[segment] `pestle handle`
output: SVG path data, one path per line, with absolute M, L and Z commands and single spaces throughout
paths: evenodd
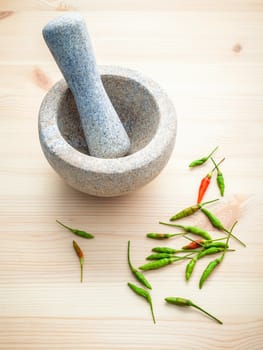
M 53 20 L 46 25 L 43 30 L 43 34 L 45 41 L 57 63 L 73 95 L 76 103 L 85 137 L 89 150 L 91 156 L 102 158 L 115 158 L 123 156 L 128 153 L 130 146 L 130 140 L 104 88 L 96 63 L 91 43 L 84 20 L 79 14 L 66 14 Z

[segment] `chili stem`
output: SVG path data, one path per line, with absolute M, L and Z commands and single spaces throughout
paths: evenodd
M 238 222 L 239 221 L 235 221 L 230 230 L 228 234 L 227 241 L 226 242 L 226 246 L 227 246 L 231 235 L 234 228 Z M 226 252 L 226 248 L 222 255 L 222 261 L 224 257 Z
M 152 318 L 155 325 L 156 322 L 153 309 L 152 302 L 152 301 L 148 304 L 150 304 L 150 307 Z
M 185 236 L 183 237 L 192 242 L 196 242 L 197 241 L 187 236 Z M 197 244 L 201 245 L 199 246 L 202 246 L 202 243 L 201 242 Z
M 182 257 L 178 258 L 181 260 L 182 259 L 186 259 L 189 258 L 187 257 L 196 253 L 196 254 L 201 250 L 197 251 L 194 251 L 187 254 Z
M 227 237 L 221 238 L 213 240 L 212 241 L 224 240 L 225 239 L 229 237 L 230 235 Z M 195 240 L 194 240 L 189 237 L 185 236 L 183 237 L 193 242 L 195 242 Z M 228 251 L 236 251 L 233 249 L 228 249 L 226 248 L 225 252 Z M 196 252 L 202 251 L 202 249 L 197 250 L 196 248 L 193 253 Z M 202 248 L 204 245 L 205 244 L 199 243 L 198 243 Z M 227 247 L 229 239 L 227 239 L 226 243 L 226 247 Z M 237 223 L 236 221 L 235 225 Z M 232 233 L 232 228 L 231 231 Z
M 212 242 L 215 241 L 224 240 L 228 238 L 226 237 L 221 237 L 223 238 L 219 238 L 211 240 Z M 185 238 L 193 242 L 195 242 L 195 240 L 185 235 L 184 238 Z
M 213 173 L 218 167 L 225 159 L 225 156 L 224 158 L 220 160 L 217 164 L 216 163 L 213 169 L 212 169 L 210 173 Z
M 208 160 L 216 151 L 219 147 L 218 145 L 216 148 L 215 146 L 215 149 L 207 156 Z
M 55 221 L 65 228 L 70 230 L 72 229 L 68 226 L 67 226 L 58 220 Z
M 229 231 L 226 229 L 223 230 L 223 231 L 230 235 L 230 236 L 236 240 L 242 245 L 245 247 L 246 247 L 246 244 L 239 239 L 238 237 L 231 233 L 231 231 Z
M 212 163 L 213 161 L 214 167 L 218 170 L 219 170 L 218 166 L 213 158 L 211 158 Z
M 82 284 L 83 280 L 83 264 L 80 263 L 80 271 L 81 269 L 80 277 L 80 281 Z
M 223 240 L 227 239 L 227 237 L 223 237 L 221 238 L 213 239 L 213 241 L 216 241 Z
M 216 321 L 220 324 L 223 324 L 223 322 L 217 318 L 206 311 L 197 305 L 193 303 L 190 305 L 201 311 Z
M 162 224 L 168 226 L 174 227 L 178 227 L 179 225 L 168 223 L 163 222 L 159 221 L 159 224 Z
M 202 206 L 215 202 L 219 200 L 220 199 L 215 199 L 213 200 L 201 203 L 200 202 L 200 206 Z

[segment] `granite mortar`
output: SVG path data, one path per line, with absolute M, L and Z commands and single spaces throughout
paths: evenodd
M 90 156 L 81 125 L 79 116 L 73 96 L 65 81 L 61 80 L 52 87 L 45 97 L 41 105 L 39 113 L 39 136 L 42 149 L 48 161 L 53 168 L 69 185 L 78 190 L 94 196 L 107 197 L 117 196 L 129 193 L 148 183 L 156 177 L 165 166 L 171 155 L 175 141 L 177 126 L 176 113 L 172 103 L 166 94 L 155 82 L 135 71 L 126 68 L 109 66 L 99 67 L 103 84 L 108 95 L 122 122 L 131 142 L 130 151 L 128 155 L 114 159 L 106 159 Z

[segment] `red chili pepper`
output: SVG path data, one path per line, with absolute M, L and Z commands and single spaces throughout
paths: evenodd
M 209 185 L 211 181 L 212 175 L 217 166 L 222 163 L 225 159 L 226 158 L 223 158 L 203 179 L 202 178 L 199 188 L 197 203 L 201 203 L 204 196 Z
M 207 174 L 201 181 L 198 194 L 198 198 L 197 202 L 198 204 L 201 203 L 205 193 L 211 181 L 212 173 L 213 172 L 211 172 Z
M 182 248 L 183 249 L 187 250 L 196 249 L 200 247 L 202 245 L 203 241 L 202 239 L 199 239 L 191 242 L 187 245 Z

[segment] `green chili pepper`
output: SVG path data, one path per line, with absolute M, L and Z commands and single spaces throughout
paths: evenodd
M 225 248 L 215 247 L 210 247 L 210 248 L 203 250 L 198 253 L 198 260 L 202 258 L 207 255 L 215 254 L 221 252 L 225 250 Z
M 224 248 L 228 248 L 228 244 L 225 242 L 215 242 L 211 241 L 213 242 L 205 242 L 202 246 L 205 248 L 215 247 Z
M 205 163 L 215 152 L 218 148 L 220 146 L 217 146 L 208 156 L 204 157 L 203 157 L 200 159 L 194 161 L 189 164 L 189 167 L 194 167 L 199 166 Z
M 216 228 L 227 233 L 229 233 L 229 231 L 225 228 L 221 222 L 216 216 L 206 209 L 204 208 L 201 209 L 201 210 L 207 217 L 212 225 Z M 244 243 L 237 237 L 231 233 L 231 237 L 235 239 L 241 244 L 245 247 L 246 247 L 246 244 Z
M 210 234 L 206 231 L 198 227 L 192 226 L 186 226 L 174 224 L 167 223 L 163 222 L 158 222 L 161 224 L 174 227 L 181 228 L 186 232 L 192 233 L 196 235 L 200 236 L 205 239 L 211 240 L 211 238 Z
M 172 258 L 165 258 L 153 261 L 144 265 L 140 266 L 139 269 L 147 271 L 148 270 L 158 269 L 162 267 L 166 266 L 173 263 L 174 262 L 178 260 L 178 258 L 170 257 Z
M 188 281 L 190 278 L 194 268 L 198 259 L 196 255 L 195 257 L 190 260 L 186 267 L 185 276 L 186 280 Z
M 225 188 L 224 178 L 222 173 L 218 166 L 216 164 L 213 158 L 211 158 L 212 161 L 216 168 L 217 172 L 217 179 L 216 177 L 218 187 L 220 191 L 221 196 L 224 196 L 224 192 Z
M 67 226 L 58 220 L 55 221 L 62 226 L 67 229 L 74 234 L 78 236 L 82 236 L 81 237 L 89 239 L 94 238 L 94 236 L 90 233 L 86 233 L 88 232 L 83 231 Z
M 171 254 L 184 252 L 185 254 L 185 250 L 183 249 L 177 250 L 179 249 L 175 249 L 168 247 L 156 247 L 152 249 L 153 252 L 162 253 L 164 253 Z
M 165 258 L 153 261 L 150 262 L 146 264 L 139 267 L 139 269 L 147 271 L 148 270 L 152 270 L 161 268 L 173 263 L 177 261 L 182 260 L 186 258 L 187 258 L 188 254 L 182 257 L 175 257 Z M 190 254 L 192 254 L 191 252 Z
M 192 302 L 193 301 L 184 298 L 178 297 L 169 297 L 165 298 L 165 301 L 172 304 L 185 307 L 193 307 L 199 310 L 207 315 L 213 319 L 220 324 L 223 324 L 223 322 L 218 319 L 200 307 Z
M 177 252 L 177 250 L 173 248 L 167 247 L 154 247 L 156 248 L 152 248 L 153 253 L 154 252 L 161 253 L 173 254 Z
M 130 270 L 139 282 L 140 282 L 146 287 L 150 289 L 152 289 L 151 285 L 144 275 L 139 271 L 135 268 L 133 266 L 131 263 L 130 256 L 130 241 L 128 241 L 128 248 L 127 253 L 128 263 Z
M 185 232 L 176 234 L 164 233 L 148 233 L 147 236 L 148 238 L 160 240 L 168 239 L 175 236 L 180 236 L 185 234 Z
M 213 226 L 218 229 L 221 230 L 225 231 L 225 228 L 219 219 L 212 214 L 211 212 L 204 208 L 202 208 L 201 211 L 206 215 Z
M 170 218 L 170 221 L 175 221 L 177 220 L 191 215 L 198 211 L 198 210 L 202 208 L 202 206 L 212 203 L 216 201 L 218 201 L 218 199 L 215 199 L 210 201 L 198 204 L 196 204 L 192 206 L 186 208 L 174 215 Z
M 203 285 L 207 279 L 215 269 L 222 261 L 223 260 L 227 249 L 230 236 L 234 228 L 237 223 L 237 221 L 236 221 L 229 232 L 228 237 L 226 242 L 226 246 L 224 250 L 222 255 L 218 258 L 210 262 L 204 270 L 199 282 L 199 287 L 200 289 L 204 286 Z
M 223 197 L 224 195 L 225 186 L 224 179 L 222 172 L 219 169 L 217 172 L 217 178 L 216 178 L 218 186 L 219 187 L 221 196 Z
M 128 283 L 128 286 L 138 295 L 144 297 L 150 306 L 151 313 L 152 317 L 154 323 L 156 323 L 154 314 L 153 309 L 152 301 L 150 293 L 142 288 L 139 287 L 131 283 Z
M 152 254 L 146 257 L 146 260 L 160 260 L 158 259 L 168 258 L 175 257 L 175 255 L 174 254 L 164 253 L 155 253 L 157 254 Z
M 84 255 L 81 249 L 77 243 L 77 242 L 73 240 L 73 247 L 79 259 L 81 273 L 80 274 L 80 281 L 82 284 L 83 280 L 83 271 L 84 259 Z
M 209 263 L 206 268 L 205 270 L 204 270 L 199 282 L 199 288 L 201 289 L 203 285 L 206 280 L 211 274 L 216 267 L 216 266 L 220 264 L 222 260 L 222 256 L 210 262 Z

